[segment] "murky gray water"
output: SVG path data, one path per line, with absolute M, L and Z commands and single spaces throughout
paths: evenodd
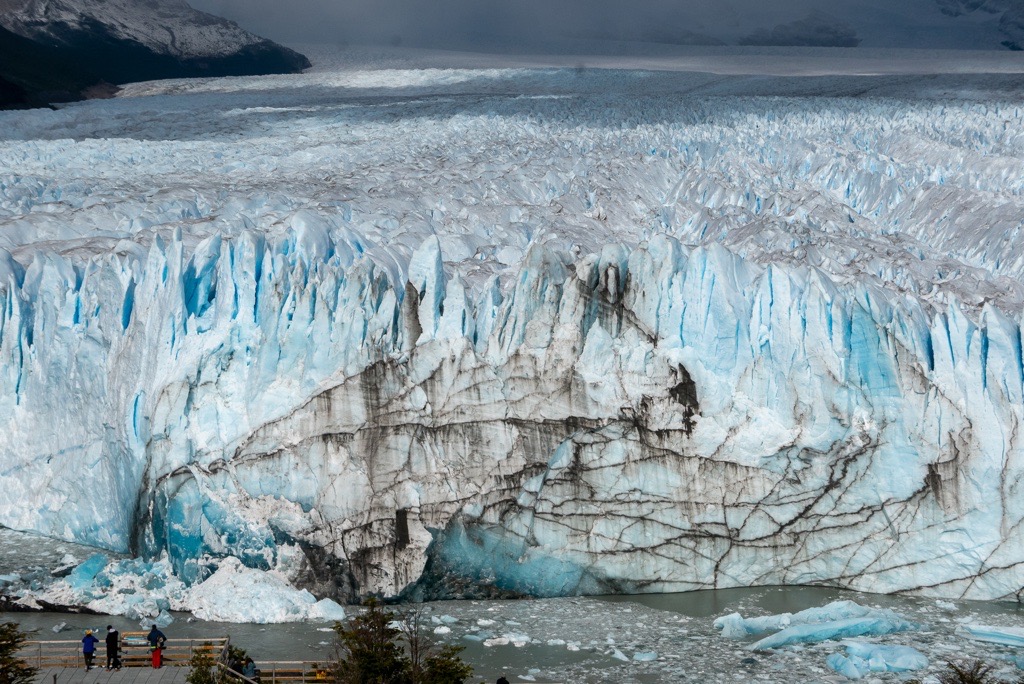
M 847 682 L 825 666 L 825 657 L 842 649 L 836 642 L 794 647 L 768 653 L 752 653 L 745 642 L 725 639 L 713 628 L 713 618 L 736 611 L 747 617 L 798 611 L 846 598 L 868 606 L 889 608 L 922 625 L 919 630 L 870 639 L 879 643 L 911 645 L 930 657 L 930 667 L 916 677 L 940 671 L 946 658 L 977 657 L 996 663 L 1009 682 L 1022 675 L 1011 659 L 1024 655 L 1024 649 L 972 641 L 957 630 L 962 623 L 1024 628 L 1024 607 L 1009 603 L 943 602 L 933 600 L 862 594 L 815 587 L 778 587 L 694 592 L 683 594 L 505 601 L 458 601 L 423 604 L 424 619 L 439 631 L 435 638 L 467 647 L 463 656 L 476 670 L 475 682 L 494 682 L 502 673 L 512 682 L 633 683 L 682 682 L 720 683 L 745 682 Z M 170 638 L 200 638 L 227 635 L 263 665 L 271 661 L 324 661 L 332 652 L 333 632 L 328 624 L 297 623 L 277 625 L 260 625 L 206 622 L 176 613 L 174 622 L 164 630 Z M 42 579 L 70 553 L 84 559 L 91 549 L 0 530 L 0 575 L 33 567 Z M 123 631 L 139 629 L 139 623 L 118 617 L 49 613 L 0 613 L 0 621 L 14 621 L 42 640 L 80 640 L 83 631 L 113 624 Z M 906 681 L 911 675 L 883 674 L 876 678 L 884 682 Z M 657 654 L 651 662 L 634 661 L 634 655 Z M 66 622 L 59 634 L 52 629 Z
M 506 601 L 459 601 L 424 604 L 424 619 L 455 618 L 448 633 L 437 637 L 466 646 L 464 656 L 477 670 L 473 681 L 493 682 L 502 673 L 512 681 L 625 682 L 701 681 L 832 682 L 847 681 L 824 666 L 826 656 L 841 649 L 836 642 L 787 649 L 774 653 L 751 653 L 742 642 L 725 640 L 711 627 L 714 617 L 736 611 L 749 615 L 793 612 L 843 598 L 873 606 L 890 608 L 923 625 L 921 630 L 877 638 L 877 642 L 915 646 L 931 658 L 930 673 L 940 670 L 944 658 L 968 655 L 998 662 L 1005 676 L 1017 673 L 1009 658 L 1024 654 L 1024 650 L 972 641 L 957 633 L 959 623 L 990 624 L 1024 627 L 1024 610 L 1019 605 L 969 602 L 938 603 L 932 600 L 859 594 L 818 587 L 737 589 L 682 594 Z M 175 622 L 164 631 L 171 637 L 196 638 L 226 634 L 262 662 L 277 660 L 323 660 L 330 654 L 333 635 L 325 624 L 253 625 L 188 621 L 187 614 L 177 614 Z M 38 633 L 40 639 L 78 639 L 85 628 L 100 628 L 111 622 L 123 630 L 138 626 L 121 618 L 45 613 L 0 615 L 0 621 L 12 620 Z M 631 658 L 637 653 L 655 652 L 658 660 L 638 663 Z M 881 681 L 906 681 L 907 675 L 881 674 Z M 51 627 L 62 622 L 68 625 L 57 635 Z M 499 645 L 484 645 L 484 638 L 499 639 Z

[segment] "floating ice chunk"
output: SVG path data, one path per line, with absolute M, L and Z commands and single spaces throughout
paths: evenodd
M 868 672 L 866 663 L 858 658 L 850 658 L 838 653 L 827 656 L 826 663 L 829 668 L 848 679 L 855 680 L 859 680 Z
M 485 619 L 477 619 L 477 625 L 482 626 L 491 626 L 495 624 L 495 620 Z
M 486 647 L 501 646 L 508 645 L 510 641 L 507 637 L 492 637 L 484 641 L 484 646 Z
M 722 632 L 722 636 L 727 638 L 738 639 L 753 635 L 775 630 L 780 630 L 790 625 L 792 614 L 787 613 L 778 615 L 750 618 L 743 618 L 738 612 L 718 618 L 714 622 L 714 627 Z
M 833 654 L 828 657 L 826 662 L 831 669 L 850 679 L 859 679 L 873 672 L 883 672 L 897 673 L 925 669 L 928 665 L 928 658 L 915 649 L 906 646 L 873 644 L 864 642 L 845 642 L 846 655 Z
M 1000 644 L 1011 646 L 1024 646 L 1024 628 L 1007 627 L 980 625 L 965 625 L 960 626 L 962 633 L 974 640 Z
M 533 641 L 528 635 L 517 633 L 511 633 L 504 635 L 515 647 L 520 648 L 525 646 Z
M 440 621 L 445 624 L 451 625 L 456 623 L 460 620 L 452 616 L 448 615 L 444 615 L 440 617 Z
M 561 639 L 550 639 L 546 642 L 548 646 L 562 646 L 566 645 L 566 641 Z
M 346 619 L 346 613 L 343 607 L 336 602 L 330 599 L 321 599 L 309 610 L 309 619 L 313 620 L 336 621 L 340 621 Z
M 849 655 L 861 658 L 871 663 L 880 661 L 884 663 L 887 672 L 904 672 L 922 669 L 928 666 L 928 658 L 912 647 L 899 645 L 882 645 L 863 642 L 843 642 Z
M 67 625 L 67 623 L 62 621 L 58 624 L 53 626 L 51 630 L 55 633 L 58 633 L 65 629 Z
M 174 622 L 174 618 L 165 610 L 161 610 L 157 616 L 152 620 L 150 624 L 155 624 L 158 628 L 162 629 L 168 626 Z
M 788 613 L 750 618 L 744 618 L 738 613 L 722 616 L 714 621 L 714 627 L 722 631 L 724 637 L 737 639 L 766 632 L 781 630 L 793 625 L 817 624 L 858 617 L 866 617 L 882 613 L 876 609 L 863 606 L 848 600 L 834 601 L 821 607 L 807 609 L 794 614 Z
M 633 656 L 633 660 L 639 662 L 648 662 L 653 661 L 657 659 L 657 652 L 636 652 Z
M 935 603 L 936 606 L 944 610 L 953 611 L 957 610 L 956 605 L 952 602 L 941 600 L 936 600 Z
M 629 661 L 629 659 L 623 652 L 616 648 L 612 650 L 611 656 L 618 660 L 625 661 Z
M 863 636 L 877 636 L 918 628 L 915 624 L 908 622 L 892 611 L 880 610 L 873 616 L 842 619 L 829 622 L 797 625 L 792 626 L 752 644 L 749 648 L 753 650 L 766 650 L 799 643 L 815 643 L 829 640 Z
M 448 634 L 452 631 L 450 627 L 442 626 L 435 627 L 432 633 L 440 635 Z

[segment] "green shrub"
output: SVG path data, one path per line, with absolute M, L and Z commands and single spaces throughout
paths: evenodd
M 213 654 L 213 644 L 207 643 L 193 650 L 189 661 L 190 671 L 185 680 L 190 684 L 219 684 L 220 678 Z
M 338 684 L 463 684 L 472 674 L 472 668 L 459 658 L 463 647 L 438 645 L 421 628 L 421 614 L 418 610 L 399 615 L 384 609 L 374 600 L 367 602 L 367 612 L 350 620 L 348 626 L 335 622 L 337 638 L 333 672 Z

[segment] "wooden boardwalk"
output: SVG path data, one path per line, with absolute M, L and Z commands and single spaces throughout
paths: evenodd
M 158 669 L 139 667 L 126 668 L 108 672 L 101 668 L 94 668 L 87 672 L 83 666 L 76 668 L 45 668 L 40 670 L 36 680 L 37 684 L 53 684 L 54 680 L 58 684 L 184 684 L 190 667 L 165 667 Z

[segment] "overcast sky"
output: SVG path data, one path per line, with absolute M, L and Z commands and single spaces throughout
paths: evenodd
M 235 20 L 247 29 L 282 42 L 392 43 L 461 47 L 476 43 L 480 46 L 581 39 L 675 42 L 721 42 L 733 45 L 754 35 L 771 36 L 772 28 L 796 22 L 796 27 L 781 27 L 783 35 L 824 32 L 826 39 L 835 33 L 823 27 L 830 22 L 851 33 L 862 46 L 963 47 L 999 47 L 998 13 L 977 11 L 955 18 L 940 12 L 940 3 L 948 9 L 970 4 L 970 0 L 715 0 L 286 0 L 189 0 L 193 6 Z M 1024 3 L 1024 0 L 988 0 L 992 3 Z

